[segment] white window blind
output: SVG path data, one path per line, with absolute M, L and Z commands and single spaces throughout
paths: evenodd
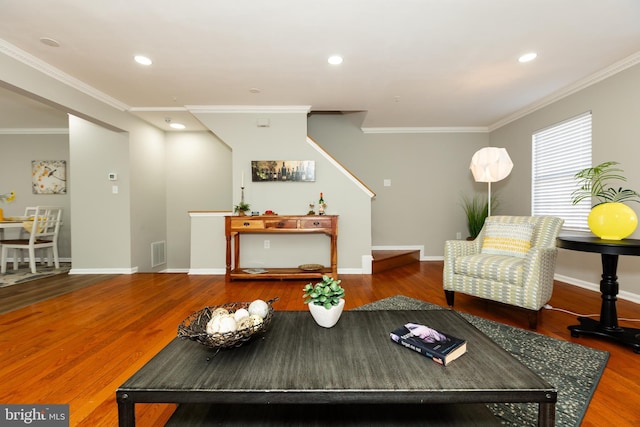
M 571 194 L 579 187 L 574 177 L 579 170 L 592 166 L 592 142 L 591 111 L 558 124 L 534 133 L 532 141 L 532 215 L 548 215 L 560 217 L 564 219 L 563 229 L 570 230 L 588 231 L 587 218 L 591 209 L 591 199 L 586 199 L 574 206 L 571 201 Z

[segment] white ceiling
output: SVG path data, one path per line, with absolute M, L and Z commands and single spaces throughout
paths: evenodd
M 640 63 L 640 0 L 315 0 L 133 0 L 0 0 L 0 39 L 4 39 L 4 52 L 24 51 L 40 60 L 68 82 L 122 109 L 126 109 L 166 130 L 165 118 L 186 122 L 191 129 L 200 124 L 186 111 L 188 106 L 310 106 L 311 111 L 367 111 L 364 128 L 436 128 L 477 127 L 489 129 L 614 70 Z M 155 63 L 149 67 L 139 66 L 132 59 L 137 53 L 149 56 Z M 521 65 L 516 58 L 532 50 L 539 54 L 535 61 Z M 3 95 L 0 107 L 28 108 Z M 334 53 L 345 57 L 341 66 L 328 65 L 327 58 Z M 40 42 L 41 36 L 58 40 L 60 47 L 50 47 Z M 1 118 L 0 127 L 8 127 Z

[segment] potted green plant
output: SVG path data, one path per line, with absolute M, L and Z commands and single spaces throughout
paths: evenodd
M 580 187 L 572 193 L 572 203 L 576 204 L 589 198 L 593 206 L 588 218 L 588 225 L 592 232 L 603 239 L 620 240 L 628 236 L 634 232 L 637 226 L 637 216 L 632 208 L 622 203 L 631 201 L 640 202 L 640 194 L 634 190 L 611 184 L 616 181 L 626 182 L 626 178 L 623 174 L 623 169 L 618 166 L 620 162 L 609 161 L 598 164 L 594 167 L 586 168 L 576 173 L 575 177 Z
M 244 202 L 240 202 L 240 203 L 234 206 L 234 212 L 241 216 L 245 215 L 245 212 L 250 210 L 250 206 L 249 204 Z
M 304 303 L 308 305 L 310 311 L 315 321 L 322 327 L 329 328 L 335 325 L 338 321 L 344 308 L 345 300 L 344 301 L 345 290 L 340 286 L 341 280 L 337 280 L 327 275 L 323 275 L 322 281 L 315 284 L 309 283 L 303 288 L 303 293 Z
M 480 232 L 488 215 L 488 199 L 481 195 L 477 195 L 470 197 L 463 194 L 462 197 L 462 204 L 467 220 L 467 226 L 470 240 L 474 240 Z M 492 197 L 492 206 L 497 208 L 497 201 L 495 197 Z

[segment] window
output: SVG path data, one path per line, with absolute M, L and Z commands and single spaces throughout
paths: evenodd
M 569 230 L 588 231 L 587 218 L 591 209 L 591 202 L 588 198 L 574 206 L 571 201 L 571 195 L 578 187 L 574 176 L 579 170 L 592 166 L 592 148 L 591 111 L 558 124 L 534 133 L 532 137 L 532 215 L 549 215 L 564 218 L 564 229 Z

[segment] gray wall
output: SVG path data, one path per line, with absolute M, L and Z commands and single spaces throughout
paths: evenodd
M 0 202 L 0 206 L 4 211 L 4 216 L 23 215 L 26 206 L 50 205 L 63 207 L 63 225 L 60 232 L 59 241 L 59 257 L 70 261 L 71 255 L 71 226 L 70 193 L 72 189 L 69 179 L 72 167 L 69 161 L 69 137 L 67 131 L 63 133 L 51 134 L 0 134 L 0 147 L 2 147 L 2 154 L 0 158 L 0 194 L 13 190 L 17 193 L 15 201 L 4 203 Z M 31 160 L 67 160 L 67 194 L 61 195 L 32 194 Z M 5 230 L 5 235 L 8 239 L 15 234 L 15 230 Z
M 166 177 L 165 132 L 140 121 L 135 121 L 129 124 L 128 155 L 129 168 L 126 172 L 130 178 L 130 207 L 131 265 L 139 271 L 160 271 L 167 268 L 167 263 L 151 268 L 151 242 L 167 241 L 167 253 L 169 243 L 166 234 L 167 221 L 166 200 L 167 196 Z
M 307 214 L 309 201 L 317 201 L 320 192 L 324 192 L 325 199 L 328 205 L 326 213 L 339 215 L 338 254 L 338 267 L 341 272 L 360 272 L 364 256 L 370 256 L 371 240 L 371 198 L 335 167 L 307 142 L 307 124 L 306 111 L 281 113 L 270 111 L 266 106 L 263 113 L 198 113 L 198 118 L 232 149 L 232 184 L 234 205 L 240 201 L 242 172 L 245 178 L 245 201 L 250 204 L 253 211 L 263 212 L 268 209 L 284 215 L 302 215 Z M 329 240 L 326 235 L 269 236 L 270 248 L 264 249 L 265 235 L 243 235 L 241 267 L 290 267 L 308 263 L 330 264 Z M 251 182 L 251 160 L 315 160 L 316 182 Z M 258 119 L 270 121 L 270 127 L 260 127 L 256 125 Z
M 312 114 L 308 122 L 308 133 L 345 166 L 369 186 L 377 194 L 372 203 L 372 245 L 378 247 L 395 247 L 424 246 L 424 257 L 428 259 L 442 259 L 445 240 L 454 239 L 459 231 L 464 238 L 468 235 L 464 214 L 461 205 L 461 194 L 486 194 L 486 184 L 475 183 L 469 168 L 471 157 L 479 148 L 488 145 L 489 133 L 365 134 L 360 129 L 362 113 L 344 114 Z M 391 179 L 391 187 L 384 187 L 384 179 Z M 499 191 L 504 183 L 499 183 L 492 188 Z
M 533 132 L 590 110 L 592 114 L 593 136 L 593 164 L 613 160 L 620 162 L 628 179 L 628 187 L 640 192 L 640 169 L 637 164 L 640 157 L 640 64 L 628 69 L 498 129 L 491 133 L 491 145 L 506 147 L 515 164 L 507 186 L 503 190 L 503 199 L 509 212 L 516 214 L 529 214 L 531 207 L 531 137 Z M 600 280 L 601 268 L 599 255 L 565 250 L 560 250 L 556 272 L 568 282 L 596 288 Z M 621 296 L 637 300 L 640 293 L 640 257 L 622 256 L 619 261 L 618 272 Z M 640 214 L 640 205 L 632 202 L 630 207 Z M 631 237 L 640 239 L 640 228 Z
M 232 190 L 231 186 L 232 154 L 231 149 L 210 132 L 171 132 L 166 134 L 166 183 L 167 253 L 168 262 L 166 267 L 174 271 L 188 270 L 190 263 L 190 240 L 191 226 L 188 211 L 223 211 L 232 209 Z M 220 242 L 222 248 L 225 244 L 224 237 Z
M 71 208 L 74 221 L 71 228 L 73 256 L 72 270 L 77 273 L 99 270 L 105 272 L 129 272 L 131 265 L 131 237 L 129 154 L 128 134 L 121 132 L 114 132 L 71 115 L 69 131 L 70 162 L 73 166 L 70 178 L 73 188 L 71 192 Z M 119 181 L 108 181 L 108 172 L 117 172 Z M 113 194 L 112 185 L 118 185 L 118 194 Z
M 76 130 L 70 129 L 69 140 L 70 175 L 69 194 L 73 223 L 70 227 L 72 231 L 73 273 L 127 272 L 146 271 L 150 261 L 149 242 L 166 240 L 166 235 L 164 162 L 152 162 L 163 155 L 156 153 L 145 154 L 145 149 L 153 145 L 157 148 L 164 143 L 164 133 L 120 108 L 107 98 L 100 100 L 68 86 L 60 81 L 5 55 L 0 55 L 0 76 L 3 86 L 32 97 L 73 115 L 70 124 L 78 126 Z M 106 174 L 112 170 L 121 175 L 118 184 L 120 192 L 117 196 L 110 193 L 111 185 Z M 107 236 L 104 243 L 99 240 L 100 235 Z

